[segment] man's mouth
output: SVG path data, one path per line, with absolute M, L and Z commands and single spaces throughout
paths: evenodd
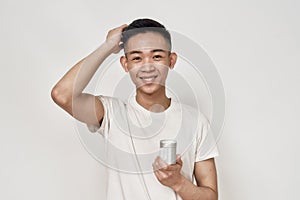
M 145 82 L 152 82 L 159 76 L 157 75 L 152 75 L 150 76 L 140 76 L 139 78 Z

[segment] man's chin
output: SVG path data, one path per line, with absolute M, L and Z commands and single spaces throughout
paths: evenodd
M 144 84 L 138 87 L 137 90 L 138 90 L 143 93 L 150 95 L 155 93 L 160 90 L 163 86 L 161 84 L 155 83 L 148 83 Z

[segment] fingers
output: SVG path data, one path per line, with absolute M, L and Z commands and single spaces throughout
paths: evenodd
M 168 165 L 159 158 L 161 157 L 157 157 L 154 162 L 153 165 L 154 173 L 157 179 L 160 183 L 173 189 L 179 183 L 182 178 L 181 170 L 182 164 L 181 158 L 179 155 L 177 158 L 177 162 L 176 164 Z
M 127 27 L 128 25 L 126 24 L 124 24 L 120 26 L 115 28 L 108 31 L 106 38 L 106 44 L 108 44 L 108 46 L 112 53 L 117 53 L 123 48 L 123 44 L 119 42 L 121 42 L 121 37 L 123 29 Z
M 159 170 L 162 171 L 177 171 L 175 170 L 181 169 L 182 165 L 181 155 L 177 155 L 176 164 L 169 165 L 160 158 L 159 156 L 157 157 L 156 158 L 152 166 L 155 171 Z
M 129 26 L 126 24 L 124 24 L 118 27 L 118 28 L 122 30 L 123 32 L 123 28 L 124 29 Z
M 120 26 L 112 29 L 108 32 L 114 32 L 115 33 L 122 32 L 124 28 L 125 30 L 125 28 L 129 26 L 126 24 L 124 24 Z
M 164 181 L 162 180 L 167 179 L 168 175 L 169 176 L 167 172 L 163 170 L 164 168 L 162 167 L 166 167 L 168 166 L 164 163 L 162 161 L 158 156 L 155 160 L 156 161 L 152 164 L 154 171 L 154 173 L 157 178 L 160 181 Z
M 168 167 L 167 163 L 166 163 L 158 156 L 157 156 L 153 164 L 156 170 L 163 169 Z
M 166 173 L 159 170 L 155 170 L 154 173 L 158 180 L 161 181 L 167 178 L 168 177 L 168 173 L 167 175 Z
M 107 38 L 108 40 L 108 38 L 119 37 L 121 34 L 124 28 L 125 28 L 129 25 L 126 24 L 124 24 L 120 26 L 112 29 L 108 31 Z

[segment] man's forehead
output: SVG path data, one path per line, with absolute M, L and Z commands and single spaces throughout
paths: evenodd
M 133 51 L 150 51 L 156 49 L 160 49 L 166 51 L 170 51 L 170 45 L 169 45 L 164 37 L 158 33 L 146 32 L 148 33 L 143 33 L 132 36 L 128 41 L 125 48 L 126 52 L 124 53 L 127 53 Z

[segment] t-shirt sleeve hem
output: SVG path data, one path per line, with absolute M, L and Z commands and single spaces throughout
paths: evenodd
M 195 163 L 198 162 L 206 160 L 217 157 L 220 155 L 218 154 L 220 153 L 217 152 L 213 153 L 205 157 L 199 158 L 195 160 Z
M 91 133 L 97 133 L 95 132 L 102 134 L 104 134 L 105 130 L 104 132 L 106 125 L 107 127 L 108 120 L 107 122 L 108 115 L 107 117 L 108 111 L 107 112 L 108 106 L 104 96 L 100 95 L 98 97 L 101 102 L 102 102 L 104 110 L 103 119 L 101 121 L 101 126 L 99 123 L 99 126 L 95 125 L 87 124 L 86 125 L 88 129 Z
M 198 162 L 206 160 L 212 158 L 219 156 L 219 150 L 217 145 L 215 145 L 212 149 L 205 154 L 200 156 L 196 157 L 195 162 Z

